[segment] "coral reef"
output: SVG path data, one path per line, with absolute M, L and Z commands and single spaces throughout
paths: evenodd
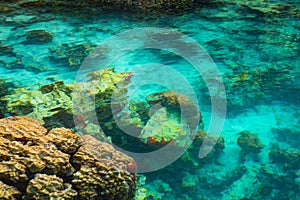
M 85 84 L 87 94 L 81 94 L 79 106 L 74 108 L 71 102 L 71 93 L 76 85 L 66 85 L 61 82 L 52 83 L 39 88 L 7 90 L 10 81 L 16 81 L 19 87 L 43 84 L 62 79 L 72 81 L 75 71 L 92 48 L 111 36 L 116 35 L 130 28 L 147 26 L 172 28 L 194 39 L 202 45 L 216 62 L 224 80 L 228 105 L 228 118 L 222 134 L 224 138 L 208 137 L 204 131 L 198 131 L 191 147 L 173 164 L 160 171 L 147 174 L 147 186 L 139 187 L 137 199 L 219 199 L 223 200 L 242 199 L 271 199 L 294 200 L 300 199 L 299 141 L 299 114 L 291 116 L 291 112 L 286 111 L 286 121 L 275 116 L 277 125 L 273 123 L 274 102 L 279 101 L 282 107 L 287 102 L 297 105 L 293 109 L 298 110 L 300 88 L 298 60 L 299 54 L 299 1 L 241 0 L 197 0 L 193 1 L 163 0 L 93 1 L 9 0 L 0 2 L 1 20 L 0 66 L 2 78 L 7 78 L 11 80 L 0 80 L 0 117 L 19 115 L 27 115 L 33 118 L 43 120 L 44 126 L 48 130 L 45 137 L 31 130 L 23 134 L 16 132 L 13 126 L 9 127 L 17 137 L 7 134 L 0 141 L 1 166 L 0 199 L 22 199 L 31 183 L 27 198 L 69 199 L 79 195 L 72 192 L 77 189 L 84 198 L 100 196 L 109 199 L 114 184 L 119 185 L 122 179 L 116 178 L 113 183 L 101 179 L 106 172 L 111 176 L 118 173 L 113 169 L 111 173 L 106 170 L 119 162 L 110 162 L 109 157 L 98 153 L 99 147 L 111 149 L 101 144 L 94 145 L 88 144 L 67 129 L 51 129 L 55 127 L 74 127 L 73 114 L 78 126 L 77 133 L 82 135 L 88 132 L 102 141 L 108 140 L 96 124 L 89 118 L 91 109 L 96 110 L 98 119 L 105 132 L 117 145 L 143 151 L 142 146 L 148 152 L 169 144 L 180 135 L 188 136 L 190 131 L 196 126 L 202 127 L 200 115 L 200 124 L 191 123 L 198 112 L 187 98 L 180 103 L 178 99 L 180 94 L 171 91 L 149 95 L 147 102 L 126 99 L 128 81 L 136 74 L 124 73 L 116 73 L 113 69 L 91 74 L 90 83 Z M 170 64 L 190 82 L 201 103 L 205 118 L 211 102 L 210 97 L 218 97 L 218 86 L 209 94 L 206 86 L 194 72 L 181 62 L 178 56 L 163 52 L 158 52 L 157 57 L 135 51 L 126 55 L 119 69 L 130 69 L 129 65 L 135 65 L 141 60 L 143 64 L 149 59 L 159 58 L 159 63 Z M 186 43 L 185 38 L 176 33 L 163 33 L 153 35 L 144 45 L 148 46 L 157 42 L 162 45 L 174 40 Z M 198 158 L 199 150 L 205 137 L 207 141 L 207 147 L 215 146 L 208 156 L 202 160 Z M 267 145 L 266 149 L 255 139 L 255 135 L 244 137 L 237 135 L 244 128 L 258 133 L 259 138 Z M 85 160 L 84 153 L 88 154 L 92 159 L 101 159 L 110 166 L 77 161 L 80 157 Z M 93 59 L 103 59 L 110 50 L 104 46 L 93 52 Z M 128 136 L 118 128 L 118 124 L 129 130 L 138 130 L 140 134 L 138 138 Z M 180 13 L 190 9 L 198 10 L 182 16 L 161 16 L 151 13 Z M 125 160 L 122 169 L 133 173 L 137 168 L 136 164 Z M 263 121 L 257 108 L 260 103 L 270 107 Z M 178 115 L 182 114 L 179 108 L 187 104 L 186 118 L 180 121 Z M 275 146 L 271 149 L 269 144 L 275 141 L 280 142 L 281 148 Z M 193 51 L 191 44 L 191 49 L 183 49 L 179 53 L 189 54 Z M 127 47 L 126 41 L 117 41 L 120 48 Z M 245 162 L 238 162 L 239 149 Z M 121 193 L 127 192 L 126 187 L 131 185 L 126 182 Z M 140 14 L 123 13 L 122 10 L 137 12 Z M 45 192 L 34 192 L 42 186 Z M 218 81 L 212 73 L 210 81 Z M 109 185 L 107 191 L 103 189 L 103 184 Z M 121 11 L 105 13 L 109 9 Z M 58 164 L 48 163 L 55 154 L 53 161 Z M 35 29 L 40 29 L 40 33 L 30 32 Z M 240 136 L 240 147 L 235 142 Z M 67 160 L 71 165 L 62 164 Z M 95 190 L 99 190 L 101 194 L 96 194 Z M 134 38 L 128 42 L 136 42 Z M 45 71 L 47 73 L 31 73 Z M 48 79 L 49 73 L 53 78 Z M 90 174 L 97 174 L 91 178 Z M 206 6 L 211 3 L 215 6 Z
M 224 170 L 223 167 L 216 164 L 219 157 L 222 153 L 225 146 L 223 137 L 219 138 L 208 136 L 206 132 L 202 130 L 197 130 L 194 140 L 190 147 L 186 150 L 180 158 L 165 168 L 160 170 L 159 172 L 160 180 L 171 187 L 171 191 L 186 191 L 191 193 L 189 194 L 175 194 L 175 192 L 159 192 L 151 181 L 141 188 L 145 189 L 145 192 L 137 191 L 142 197 L 146 192 L 146 196 L 150 195 L 149 191 L 155 191 L 158 193 L 157 198 L 153 197 L 155 199 L 159 199 L 158 197 L 161 197 L 161 199 L 188 198 L 191 196 L 194 198 L 203 197 L 204 193 L 199 190 L 200 187 L 205 190 L 225 188 L 229 185 L 238 180 L 246 173 L 247 169 L 244 167 L 237 167 L 231 170 Z M 204 158 L 199 159 L 199 150 L 206 138 L 207 145 L 212 145 L 212 151 Z M 155 179 L 156 174 L 148 176 Z
M 113 68 L 106 68 L 106 69 L 93 72 L 87 75 L 89 78 L 87 82 L 76 83 L 74 92 L 73 93 L 73 106 L 72 111 L 75 117 L 76 129 L 82 134 L 94 132 L 93 129 L 97 129 L 97 123 L 100 123 L 101 127 L 108 136 L 112 137 L 112 140 L 119 139 L 123 137 L 117 125 L 128 126 L 140 126 L 141 122 L 139 118 L 135 117 L 135 118 L 132 117 L 134 112 L 130 113 L 125 105 L 127 101 L 126 92 L 127 94 L 127 89 L 132 73 L 128 72 L 120 73 L 116 73 Z M 98 122 L 94 122 L 92 117 L 95 110 Z M 95 137 L 101 140 L 105 138 L 98 138 L 99 134 L 95 133 Z
M 281 199 L 298 199 L 297 196 L 299 197 L 300 193 L 299 192 L 299 186 L 296 182 L 296 179 L 297 175 L 295 170 L 284 170 L 280 168 L 279 168 L 275 165 L 268 165 L 260 168 L 260 170 L 258 174 L 258 179 L 260 182 L 260 188 L 256 194 L 255 195 L 261 198 L 264 197 L 264 198 Z
M 50 131 L 48 133 L 45 137 L 47 141 L 52 143 L 61 151 L 68 154 L 74 154 L 77 150 L 79 147 L 80 140 L 79 137 L 70 130 L 65 128 L 56 128 L 58 129 L 53 129 Z
M 38 89 L 33 90 L 27 89 L 16 89 L 12 91 L 12 94 L 1 97 L 4 107 L 2 112 L 7 115 L 26 115 L 34 119 L 42 121 L 48 130 L 57 127 L 63 126 L 69 128 L 74 127 L 73 118 L 73 113 L 78 132 L 82 135 L 95 131 L 95 137 L 99 132 L 95 123 L 90 117 L 95 109 L 97 114 L 97 118 L 100 123 L 101 127 L 108 136 L 111 136 L 113 141 L 122 138 L 125 144 L 130 144 L 132 139 L 138 142 L 136 138 L 126 137 L 118 126 L 134 128 L 142 132 L 139 136 L 144 143 L 149 143 L 163 145 L 173 140 L 179 136 L 187 138 L 191 134 L 191 130 L 195 130 L 197 126 L 203 127 L 202 120 L 197 107 L 194 104 L 186 95 L 176 93 L 172 91 L 152 94 L 147 97 L 147 102 L 143 102 L 129 101 L 126 96 L 128 85 L 133 74 L 129 72 L 123 73 L 116 73 L 111 67 L 107 69 L 93 72 L 88 75 L 90 77 L 88 81 L 70 85 L 66 85 L 61 81 L 56 82 L 42 86 Z M 158 104 L 163 108 L 154 110 Z M 165 121 L 160 122 L 161 118 Z M 184 146 L 184 143 L 179 145 Z M 73 106 L 72 101 L 75 102 Z M 94 96 L 94 98 L 89 97 Z
M 93 109 L 93 102 L 88 98 L 84 98 L 86 94 L 94 95 L 95 107 L 97 118 L 102 128 L 107 135 L 111 137 L 113 142 L 128 149 L 132 144 L 135 149 L 137 144 L 142 149 L 144 149 L 142 142 L 156 148 L 162 146 L 180 136 L 186 139 L 180 140 L 176 140 L 184 143 L 178 145 L 184 146 L 192 130 L 195 130 L 197 126 L 203 127 L 202 120 L 198 109 L 187 95 L 179 94 L 173 91 L 152 94 L 147 96 L 145 101 L 134 101 L 128 100 L 126 96 L 127 90 L 130 80 L 135 75 L 129 72 L 123 73 L 115 73 L 113 69 L 107 69 L 99 71 L 89 74 L 90 80 L 85 83 L 78 83 L 76 87 L 79 91 L 75 93 L 73 100 L 75 102 L 73 111 L 78 119 L 79 128 L 85 133 L 87 125 L 91 122 L 87 117 L 82 117 L 82 115 L 87 116 L 91 115 Z M 131 130 L 137 130 L 136 138 L 124 133 L 120 127 Z M 85 123 L 80 123 L 80 119 Z M 183 121 L 180 117 L 183 116 Z
M 265 191 L 261 191 L 259 195 L 261 196 L 270 197 L 270 196 L 275 199 L 298 199 L 300 195 L 299 189 L 300 187 L 299 181 L 300 159 L 300 154 L 299 150 L 293 149 L 280 148 L 278 143 L 273 144 L 269 153 L 271 163 L 265 166 L 262 166 L 258 174 L 258 179 L 260 182 L 262 188 L 266 188 Z
M 169 197 L 167 195 L 172 192 L 172 190 L 169 185 L 161 180 L 156 180 L 151 182 L 146 186 L 147 196 L 147 198 L 158 200 L 159 199 L 164 199 Z
M 20 159 L 14 158 L 18 163 L 11 163 L 8 155 L 4 154 L 8 159 L 3 162 L 6 168 L 16 165 L 15 171 L 3 171 L 3 177 L 11 183 L 22 182 L 24 186 L 33 178 L 28 176 L 28 172 L 37 174 L 55 175 L 59 177 L 65 177 L 63 184 L 71 184 L 71 188 L 64 186 L 58 194 L 64 194 L 65 189 L 78 191 L 77 195 L 83 199 L 110 199 L 113 194 L 119 199 L 128 199 L 133 198 L 135 177 L 131 175 L 136 171 L 137 167 L 134 161 L 115 151 L 110 145 L 99 142 L 90 136 L 84 136 L 80 139 L 70 130 L 64 128 L 52 129 L 60 126 L 73 127 L 73 114 L 78 135 L 90 134 L 102 141 L 109 141 L 107 136 L 111 137 L 113 143 L 121 147 L 138 149 L 142 151 L 157 149 L 171 142 L 175 146 L 184 147 L 191 143 L 195 135 L 195 140 L 191 148 L 171 167 L 172 171 L 178 168 L 185 168 L 198 169 L 202 164 L 212 162 L 224 148 L 224 138 L 207 137 L 205 131 L 198 131 L 194 133 L 196 127 L 203 128 L 202 118 L 197 107 L 188 96 L 171 91 L 151 94 L 146 97 L 146 101 L 128 100 L 126 94 L 130 79 L 135 75 L 129 72 L 117 73 L 112 67 L 88 74 L 88 81 L 67 85 L 60 81 L 41 86 L 37 89 L 16 89 L 9 95 L 3 96 L 2 101 L 6 103 L 5 113 L 12 115 L 26 115 L 42 121 L 47 129 L 43 128 L 43 132 L 33 135 L 18 136 L 23 143 L 17 145 L 18 152 L 29 151 L 21 145 L 33 145 L 30 150 L 34 155 L 30 154 L 29 158 Z M 203 142 L 206 137 L 209 142 L 215 146 L 207 158 L 198 161 L 198 152 Z M 134 128 L 139 131 L 136 138 L 123 133 L 119 128 L 120 125 L 124 127 Z M 97 114 L 97 119 L 100 123 L 103 133 L 91 117 L 94 109 Z M 17 174 L 20 180 L 13 180 L 12 174 Z M 186 180 L 183 187 L 193 187 Z M 148 196 L 153 193 L 152 198 L 155 192 L 148 188 Z M 50 158 L 55 157 L 52 164 Z M 15 139 L 9 136 L 5 139 Z M 21 192 L 27 188 L 20 188 Z M 31 125 L 35 128 L 40 125 Z M 71 100 L 72 93 L 73 104 Z M 44 145 L 35 145 L 40 143 Z
M 25 117 L 9 117 L 9 118 L 0 119 L 0 186 L 0 199 L 18 199 L 21 195 L 23 199 L 125 199 L 133 199 L 135 192 L 135 175 L 136 165 L 133 159 L 116 150 L 109 144 L 99 142 L 91 136 L 82 136 L 81 138 L 72 131 L 64 128 L 60 128 L 54 129 L 48 132 L 38 121 Z
M 136 177 L 137 181 L 136 182 L 136 194 L 134 199 L 137 200 L 144 200 L 147 196 L 146 191 L 147 193 L 147 191 L 144 187 L 146 183 L 146 176 L 145 176 L 141 174 L 137 174 Z
M 271 151 L 269 152 L 269 156 L 273 163 L 280 163 L 282 167 L 290 169 L 300 169 L 300 152 L 294 149 L 281 149 L 278 144 L 273 144 Z

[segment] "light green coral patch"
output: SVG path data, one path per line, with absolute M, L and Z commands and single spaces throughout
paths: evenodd
M 143 142 L 147 143 L 147 139 L 150 138 L 158 142 L 166 142 L 171 141 L 179 137 L 185 137 L 189 135 L 189 129 L 187 125 L 185 124 L 179 123 L 179 119 L 176 117 L 168 114 L 167 110 L 164 106 L 163 108 L 158 109 L 151 117 L 142 131 L 140 137 Z
M 66 86 L 61 82 L 58 82 L 48 85 L 51 89 L 49 90 L 45 87 L 38 90 L 32 90 L 24 88 L 20 89 L 15 89 L 11 95 L 8 95 L 2 98 L 2 100 L 7 102 L 7 106 L 6 111 L 14 115 L 23 116 L 21 115 L 26 115 L 30 117 L 41 121 L 45 118 L 50 117 L 56 114 L 61 111 L 67 112 L 71 113 L 72 103 L 70 93 L 66 93 L 70 88 L 70 86 Z

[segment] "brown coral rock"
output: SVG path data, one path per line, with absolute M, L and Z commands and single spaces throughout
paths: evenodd
M 19 141 L 23 143 L 25 143 L 31 141 L 38 141 L 40 137 L 41 137 L 45 135 L 47 131 L 44 127 L 41 126 L 41 123 L 36 120 L 33 120 L 28 117 L 10 117 L 8 118 L 0 119 L 0 137 L 2 137 L 8 139 L 12 141 Z
M 134 162 L 135 161 L 131 158 L 120 152 L 115 150 L 110 144 L 100 142 L 91 136 L 87 135 L 81 137 L 83 145 L 81 146 L 74 156 L 74 162 L 78 164 L 83 165 L 87 162 L 90 161 L 100 161 L 108 167 L 116 167 L 120 170 L 127 171 L 127 165 L 132 162 Z
M 17 190 L 18 189 L 12 186 L 9 186 L 0 181 L 0 199 L 3 200 L 13 200 L 17 199 L 21 196 L 21 192 Z
M 12 117 L 5 119 L 0 119 L 0 199 L 60 199 L 118 199 L 125 200 L 133 199 L 135 191 L 135 176 L 133 173 L 136 167 L 135 163 L 133 159 L 117 151 L 109 144 L 100 142 L 91 136 L 83 136 L 82 139 L 72 131 L 64 128 L 53 129 L 49 133 L 41 126 L 39 122 L 26 117 Z M 130 168 L 129 173 L 126 168 Z
M 3 130 L 0 130 L 0 141 L 2 141 L 0 147 L 0 152 L 3 152 L 4 158 L 8 162 L 2 162 L 0 165 L 3 169 L 2 175 L 6 177 L 11 176 L 13 179 L 15 173 L 21 173 L 20 170 L 22 165 L 23 175 L 18 175 L 14 178 L 21 177 L 22 182 L 26 181 L 25 177 L 26 175 L 25 171 L 32 173 L 44 171 L 51 174 L 66 175 L 72 174 L 74 170 L 69 162 L 71 156 L 58 150 L 55 145 L 47 141 L 45 136 L 47 130 L 43 128 L 38 121 L 32 120 L 27 117 L 11 117 L 13 118 L 1 119 L 0 122 L 0 126 Z M 5 172 L 5 169 L 20 169 L 16 172 Z M 14 180 L 17 182 L 21 180 Z
M 3 180 L 7 182 L 20 183 L 25 182 L 29 179 L 28 178 L 26 174 L 26 167 L 16 161 L 4 161 L 0 163 L 0 180 Z
M 56 128 L 58 129 L 54 129 L 49 132 L 46 137 L 48 141 L 49 141 L 56 145 L 58 149 L 65 153 L 72 154 L 78 149 L 81 142 L 80 138 L 78 135 L 74 134 L 74 132 L 68 129 L 64 128 Z
M 66 200 L 73 199 L 77 196 L 77 192 L 71 188 L 71 185 L 63 183 L 63 179 L 60 178 L 54 175 L 41 174 L 37 174 L 36 177 L 29 182 L 26 191 L 27 193 L 26 198 L 29 199 L 38 199 L 42 200 L 47 199 L 64 199 Z
M 26 169 L 33 173 L 42 171 L 45 167 L 45 163 L 42 161 L 38 155 L 38 152 L 35 152 L 31 149 L 19 142 L 14 141 L 10 141 L 6 139 L 0 137 L 0 161 L 10 161 L 17 162 L 22 165 L 26 166 Z
M 73 184 L 79 191 L 79 197 L 82 199 L 112 199 L 125 200 L 134 198 L 135 184 L 135 176 L 127 171 L 127 167 L 132 165 L 134 160 L 120 152 L 116 151 L 111 145 L 100 142 L 91 136 L 82 136 L 83 145 L 79 149 L 74 156 L 74 163 L 80 165 L 80 170 L 74 174 Z
M 134 195 L 134 182 L 131 175 L 123 171 L 116 170 L 112 172 L 112 169 L 107 167 L 98 162 L 93 166 L 85 166 L 81 167 L 80 171 L 79 171 L 74 174 L 74 178 L 73 183 L 75 187 L 78 191 L 80 199 L 86 200 L 101 199 L 109 200 L 111 199 L 126 200 L 133 199 Z
M 48 173 L 49 174 L 53 174 L 63 176 L 70 176 L 74 171 L 73 167 L 72 166 L 69 162 L 71 156 L 60 151 L 52 144 L 51 143 L 47 144 L 34 146 L 31 147 L 32 150 L 38 154 L 40 159 L 45 163 L 45 167 L 44 172 Z

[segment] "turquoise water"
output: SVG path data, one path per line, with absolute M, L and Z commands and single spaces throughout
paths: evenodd
M 97 10 L 80 11 L 75 15 L 70 15 L 76 11 L 61 11 L 19 10 L 8 14 L 0 13 L 0 77 L 10 83 L 11 89 L 26 87 L 33 88 L 59 80 L 69 83 L 74 82 L 78 71 L 86 56 L 101 43 L 112 36 L 134 28 L 149 27 L 157 27 L 173 29 L 197 41 L 213 59 L 224 81 L 227 99 L 227 115 L 221 135 L 225 141 L 225 150 L 213 161 L 205 162 L 196 168 L 190 169 L 175 165 L 160 171 L 144 174 L 147 178 L 146 185 L 148 199 L 288 199 L 300 199 L 300 166 L 290 167 L 290 160 L 282 158 L 273 162 L 269 157 L 273 144 L 278 143 L 281 148 L 299 155 L 300 135 L 300 79 L 299 48 L 300 30 L 299 1 L 274 1 L 267 4 L 251 3 L 246 4 L 236 3 L 208 6 L 200 10 L 178 16 L 148 16 L 125 13 L 104 12 Z M 136 67 L 151 63 L 161 63 L 177 70 L 188 82 L 197 96 L 206 131 L 210 120 L 210 101 L 207 87 L 198 72 L 179 56 L 161 50 L 143 49 L 130 52 L 117 60 L 109 67 L 115 67 L 118 72 L 131 71 Z M 243 162 L 240 158 L 242 149 L 236 144 L 239 133 L 245 130 L 255 133 L 265 146 L 255 157 L 247 156 Z M 52 38 L 51 42 L 31 43 L 27 41 L 26 34 L 33 30 L 43 30 L 51 34 Z M 175 84 L 182 91 L 187 91 L 185 84 L 177 84 L 178 79 L 169 77 L 169 71 L 162 70 L 159 80 L 167 79 L 170 85 Z M 140 94 L 136 94 L 139 99 L 145 91 L 163 91 L 167 88 L 152 85 L 143 87 Z M 118 43 L 121 48 L 134 41 L 133 37 L 131 41 L 125 41 Z M 146 77 L 136 75 L 133 81 L 137 83 Z M 279 8 L 271 7 L 275 2 L 285 6 Z M 110 51 L 104 47 L 100 49 L 103 54 Z

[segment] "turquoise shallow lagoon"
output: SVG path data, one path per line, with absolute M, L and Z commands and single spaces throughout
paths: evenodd
M 104 11 L 98 8 L 82 8 L 73 10 L 69 8 L 53 9 L 29 7 L 10 10 L 3 9 L 11 3 L 0 2 L 2 11 L 0 15 L 0 81 L 5 80 L 6 84 L 1 88 L 0 97 L 3 98 L 16 88 L 34 89 L 61 80 L 67 85 L 75 81 L 78 71 L 84 60 L 99 44 L 113 36 L 135 28 L 154 27 L 171 29 L 195 40 L 210 55 L 221 75 L 225 88 L 227 104 L 226 118 L 220 137 L 224 138 L 225 148 L 213 158 L 205 160 L 183 158 L 197 163 L 192 167 L 183 165 L 184 162 L 176 162 L 166 168 L 150 173 L 142 173 L 138 175 L 138 190 L 135 199 L 170 199 L 191 200 L 210 199 L 235 200 L 244 199 L 295 200 L 300 199 L 300 65 L 300 26 L 299 1 L 244 1 L 240 0 L 206 5 L 193 11 L 173 15 L 132 13 L 119 11 Z M 139 49 L 131 52 L 114 61 L 109 67 L 115 68 L 116 72 L 130 72 L 136 67 L 144 67 L 142 75 L 133 76 L 131 87 L 155 74 L 146 68 L 148 63 L 158 63 L 175 69 L 189 84 L 197 98 L 205 130 L 209 127 L 211 114 L 210 94 L 202 77 L 188 62 L 179 56 L 159 49 Z M 172 85 L 181 91 L 190 91 L 185 84 L 178 83 L 178 79 L 170 76 L 170 72 L 162 67 L 157 80 L 168 80 L 168 84 Z M 143 94 L 170 90 L 156 84 L 142 87 L 135 98 L 143 98 Z M 243 136 L 242 131 L 249 131 L 248 142 L 255 145 L 242 148 L 237 141 Z M 127 41 L 116 41 L 120 48 L 125 47 L 134 42 L 136 38 L 132 38 Z M 109 47 L 101 46 L 98 53 L 105 56 L 110 51 Z M 7 117 L 13 114 L 0 109 L 0 117 Z M 181 40 L 174 35 L 174 41 Z M 0 107 L 5 105 L 0 100 Z

